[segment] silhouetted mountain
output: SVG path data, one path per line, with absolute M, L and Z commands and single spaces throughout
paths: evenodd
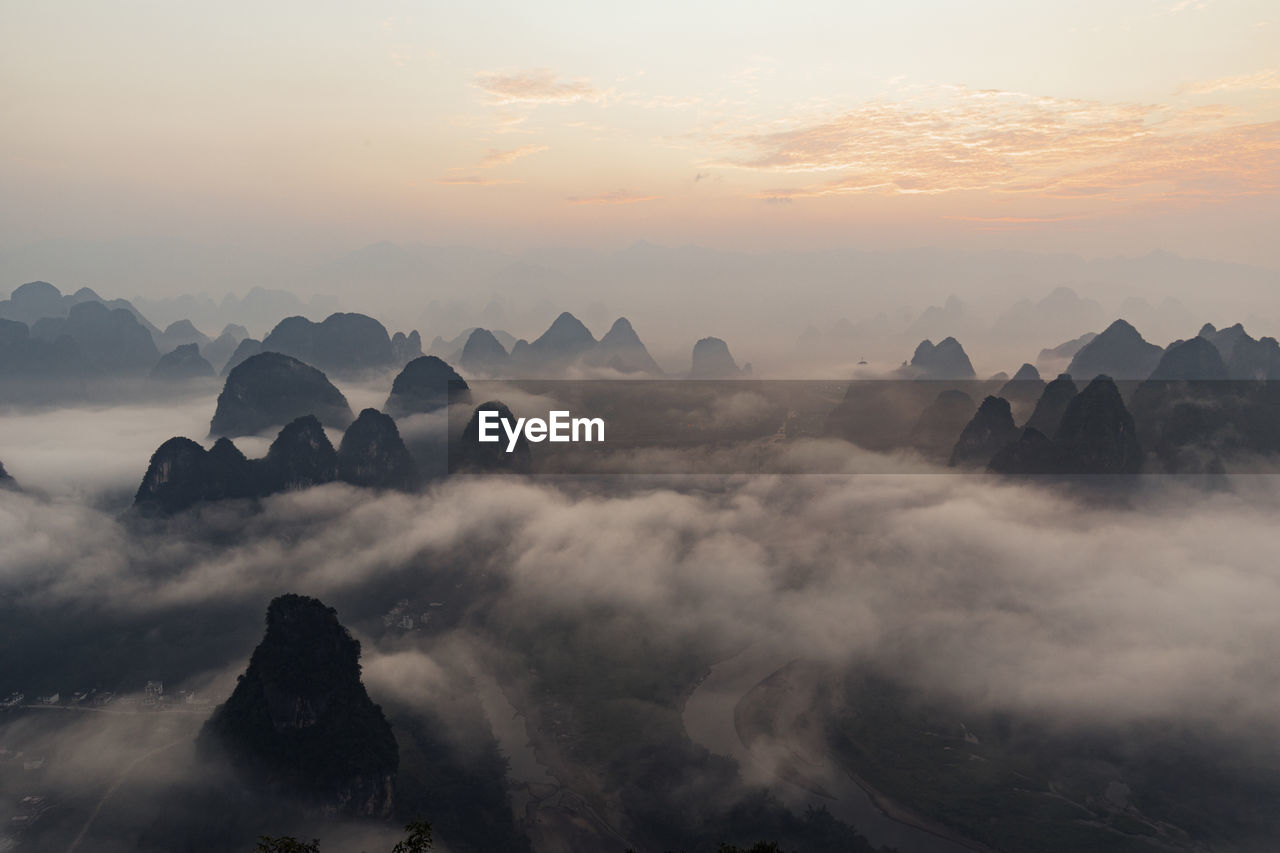
M 568 312 L 562 312 L 546 331 L 529 345 L 528 356 L 534 368 L 552 368 L 565 366 L 583 356 L 595 347 L 596 341 L 593 335 L 578 319 Z
M 910 362 L 912 373 L 920 378 L 945 380 L 970 379 L 976 375 L 971 363 L 961 344 L 954 337 L 948 337 L 935 346 L 930 340 L 924 340 L 917 347 Z
M 156 339 L 156 344 L 161 353 L 167 353 L 182 345 L 195 343 L 198 348 L 203 348 L 211 342 L 209 338 L 195 327 L 189 320 L 183 319 L 170 324 Z
M 653 359 L 627 319 L 624 317 L 618 318 L 590 355 L 589 361 L 593 364 L 608 367 L 623 373 L 643 373 L 653 375 L 662 375 L 662 370 Z
M 122 309 L 131 314 L 153 339 L 158 338 L 160 333 L 129 301 L 122 299 L 104 299 L 90 288 L 81 288 L 71 295 L 63 295 L 58 288 L 44 281 L 35 281 L 23 285 L 15 289 L 8 300 L 0 301 L 0 318 L 23 322 L 33 328 L 40 320 L 66 318 L 74 306 L 88 302 L 98 303 L 111 310 Z
M 14 488 L 15 482 L 5 469 L 3 463 L 0 461 L 0 488 Z
M 386 412 L 396 417 L 413 414 L 431 412 L 453 403 L 469 403 L 471 399 L 466 383 L 457 372 L 444 361 L 434 356 L 423 356 L 409 362 L 393 381 L 391 392 L 384 405 Z
M 987 467 L 991 472 L 1008 475 L 1055 475 L 1063 473 L 1066 467 L 1061 451 L 1054 442 L 1037 429 L 1031 427 L 1024 429 L 1016 441 L 1007 445 L 993 456 Z
M 229 324 L 216 339 L 201 348 L 201 355 L 220 373 L 236 352 L 240 343 L 248 338 L 247 330 L 240 326 Z M 245 354 L 240 360 L 242 361 L 254 352 Z
M 739 377 L 741 373 L 726 344 L 722 339 L 713 337 L 699 339 L 695 344 L 692 353 L 691 378 L 700 379 L 725 379 Z
M 211 435 L 236 436 L 257 433 L 268 427 L 289 422 L 304 415 L 316 415 L 323 424 L 344 430 L 354 419 L 346 399 L 321 371 L 286 355 L 273 352 L 265 352 L 251 357 L 231 370 L 218 400 L 210 431 Z
M 1142 455 L 1133 420 L 1113 380 L 1106 376 L 1098 376 L 1072 400 L 1064 414 L 1054 440 L 1064 457 L 1067 474 L 1137 474 L 1142 467 Z
M 1217 346 L 1200 336 L 1187 341 L 1179 341 L 1169 347 L 1149 379 L 1140 384 L 1132 395 L 1132 411 L 1145 448 L 1152 452 L 1162 471 L 1169 473 L 1222 473 L 1224 456 L 1245 449 L 1264 451 L 1271 442 L 1254 443 L 1255 436 L 1275 433 L 1273 408 L 1265 387 L 1251 381 L 1231 382 Z M 1241 331 L 1228 349 L 1238 354 L 1255 342 Z
M 496 337 L 486 329 L 476 328 L 471 332 L 462 349 L 459 362 L 465 369 L 482 373 L 492 373 L 501 371 L 509 364 L 509 354 Z
M 74 340 L 88 361 L 99 370 L 110 373 L 144 373 L 154 365 L 159 355 L 151 334 L 129 311 L 121 308 L 111 309 L 99 302 L 88 301 L 72 306 L 66 317 L 39 319 L 31 329 L 31 336 L 53 342 L 64 335 Z
M 284 491 L 299 490 L 339 480 L 358 486 L 410 490 L 418 485 L 417 467 L 401 439 L 393 419 L 372 409 L 366 409 L 345 433 L 340 450 L 335 452 L 318 420 L 310 415 L 298 418 L 281 429 L 264 459 L 248 460 L 228 437 L 219 438 L 207 453 L 199 444 L 181 436 L 169 439 L 156 450 L 134 499 L 135 508 L 144 515 L 170 515 L 202 502 L 239 498 L 262 498 Z
M 395 364 L 405 364 L 414 359 L 422 356 L 421 337 L 417 330 L 413 330 L 407 335 L 401 332 L 396 332 L 392 337 L 391 341 L 392 357 Z
M 271 445 L 266 456 L 261 462 L 260 482 L 267 493 L 301 490 L 332 482 L 337 479 L 337 455 L 320 422 L 314 415 L 306 415 L 296 419 L 283 428 Z
M 1009 401 L 1014 413 L 1015 420 L 1022 422 L 1034 407 L 1041 396 L 1046 385 L 1039 372 L 1032 364 L 1024 363 L 1010 380 L 1002 385 L 996 395 Z
M 954 446 L 949 464 L 953 466 L 985 466 L 1000 451 L 1018 439 L 1019 431 L 1014 422 L 1010 405 L 1004 398 L 986 396 L 971 420 L 966 424 Z
M 1229 376 L 1235 379 L 1280 381 L 1280 345 L 1274 337 L 1265 337 L 1255 340 L 1248 336 L 1235 342 L 1227 366 Z
M 225 364 L 220 372 L 220 376 L 228 376 L 233 369 L 251 357 L 259 354 L 263 351 L 261 342 L 252 338 L 244 338 L 238 342 L 232 354 Z
M 1267 337 L 1257 340 L 1248 335 L 1240 323 L 1219 331 L 1211 324 L 1204 324 L 1198 336 L 1211 342 L 1218 351 L 1226 367 L 1229 378 L 1249 380 L 1280 379 L 1280 347 L 1275 338 Z
M 478 327 L 470 327 L 451 340 L 446 340 L 438 335 L 433 339 L 427 354 L 435 355 L 447 361 L 458 360 L 467 341 Z M 485 327 L 509 354 L 517 339 L 503 330 Z
M 479 419 L 481 411 L 493 411 L 499 419 L 504 419 L 514 424 L 516 419 L 509 408 L 501 401 L 488 401 L 476 407 L 457 442 L 450 447 L 450 471 L 457 473 L 523 473 L 530 469 L 531 453 L 528 441 L 521 434 L 513 451 L 507 452 L 508 440 L 504 430 L 499 426 L 497 432 L 500 438 L 497 442 L 479 442 Z
M 145 515 L 169 515 L 204 501 L 248 496 L 254 491 L 249 463 L 229 439 L 220 439 L 210 452 L 197 443 L 184 437 L 174 437 L 163 443 L 152 456 L 146 473 L 135 495 L 134 504 Z
M 1080 297 L 1072 288 L 1059 286 L 1038 302 L 1022 298 L 997 318 L 990 331 L 992 336 L 1004 342 L 1061 339 L 1063 335 L 1077 334 L 1082 329 L 1096 328 L 1104 319 L 1103 308 L 1096 300 Z
M 1090 332 L 1051 348 L 1042 349 L 1037 357 L 1037 364 L 1050 365 L 1073 358 L 1082 348 L 1096 338 L 1098 334 Z
M 944 389 L 918 414 L 907 434 L 907 444 L 927 457 L 940 461 L 948 459 L 953 450 L 957 437 L 974 415 L 975 407 L 973 399 L 967 392 L 957 389 Z M 875 405 L 868 401 L 866 407 L 867 417 L 876 420 L 884 419 L 888 407 Z
M 1150 375 L 1150 379 L 1158 381 L 1179 380 L 1224 380 L 1228 378 L 1227 368 L 1217 347 L 1201 336 L 1190 340 L 1175 343 L 1166 350 Z
M 67 335 L 51 341 L 31 337 L 27 325 L 23 322 L 0 319 L 0 377 L 23 380 L 85 378 L 99 373 L 85 358 L 78 344 Z
M 1019 382 L 1040 382 L 1043 386 L 1043 381 L 1037 369 L 1032 365 L 1028 363 L 1024 363 L 1015 373 L 1010 381 Z
M 318 324 L 300 316 L 289 317 L 281 321 L 262 342 L 263 351 L 281 352 L 326 370 L 345 371 L 357 371 L 394 365 L 391 341 L 384 326 L 376 320 L 363 314 L 349 313 L 334 313 Z
M 1142 452 L 1134 422 L 1113 380 L 1100 375 L 1070 401 L 1052 441 L 1038 429 L 1029 426 L 1016 441 L 996 453 L 987 467 L 994 472 L 1013 475 L 1130 475 L 1139 473 L 1143 465 Z
M 1078 390 L 1070 375 L 1062 373 L 1046 385 L 1031 415 L 1023 427 L 1036 430 L 1046 437 L 1055 435 L 1060 424 L 1062 417 L 1071 401 L 1077 394 Z
M 1208 340 L 1217 349 L 1224 363 L 1231 361 L 1234 350 L 1237 344 L 1243 341 L 1253 341 L 1244 328 L 1242 324 L 1238 323 L 1218 331 L 1212 324 L 1206 323 L 1201 329 L 1197 336 Z
M 251 790 L 287 793 L 321 814 L 382 818 L 392 815 L 399 756 L 397 741 L 380 707 L 371 701 L 360 679 L 360 645 L 338 621 L 336 611 L 315 599 L 290 594 L 272 600 L 266 614 L 266 632 L 229 699 L 215 710 L 200 733 L 200 747 L 227 755 Z
M 9 299 L 0 304 L 0 316 L 32 325 L 41 318 L 65 316 L 66 312 L 61 291 L 52 284 L 42 281 L 33 281 L 20 286 L 12 292 Z
M 416 487 L 418 480 L 416 466 L 401 438 L 395 422 L 391 417 L 372 408 L 365 408 L 346 431 L 340 443 L 337 456 L 338 479 L 356 486 L 396 489 L 408 491 Z
M 201 356 L 197 344 L 189 343 L 180 346 L 160 357 L 150 372 L 151 378 L 176 381 L 210 377 L 215 375 L 212 365 Z
M 1086 380 L 1102 375 L 1123 379 L 1147 379 L 1163 354 L 1160 347 L 1146 342 L 1134 327 L 1122 319 L 1118 319 L 1076 353 L 1067 370 L 1070 375 Z

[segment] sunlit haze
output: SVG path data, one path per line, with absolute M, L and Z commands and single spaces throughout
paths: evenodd
M 1139 255 L 1154 250 L 1280 268 L 1280 201 L 1280 10 L 1269 0 L 1145 0 L 1067 3 L 912 3 L 404 3 L 7 3 L 0 12 L 0 193 L 0 251 L 40 241 L 166 238 L 290 259 L 322 259 L 381 240 L 516 250 L 535 246 L 622 247 L 640 240 L 742 250 L 925 247 Z

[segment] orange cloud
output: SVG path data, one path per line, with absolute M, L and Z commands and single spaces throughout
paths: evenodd
M 1028 96 L 1020 93 L 949 88 L 903 102 L 870 102 L 851 110 L 784 127 L 744 132 L 712 140 L 725 154 L 714 165 L 764 172 L 835 176 L 758 194 L 760 198 L 796 198 L 855 193 L 932 194 L 965 191 L 1032 194 L 1048 198 L 1138 201 L 1175 198 L 1203 200 L 1280 191 L 1280 122 L 1241 123 L 1231 111 L 1218 107 L 1179 110 L 1157 105 L 1119 104 Z
M 561 80 L 550 69 L 533 69 L 514 72 L 486 72 L 478 74 L 475 79 L 476 86 L 490 96 L 492 103 L 500 105 L 523 104 L 568 104 L 581 101 L 596 102 L 604 99 L 607 93 L 594 87 L 586 80 L 581 78 Z
M 486 169 L 509 164 L 523 157 L 548 150 L 548 145 L 526 145 L 513 149 L 504 150 L 492 149 L 477 163 L 478 168 Z
M 437 179 L 436 183 L 446 185 L 494 186 L 495 185 L 518 184 L 523 183 L 523 181 L 511 179 L 492 179 L 474 175 L 472 176 L 448 177 Z
M 1178 93 L 1195 94 L 1206 94 L 1229 91 L 1254 90 L 1271 90 L 1280 89 L 1280 69 L 1266 69 L 1255 73 L 1226 77 L 1186 84 L 1179 88 Z
M 579 205 L 612 205 L 629 204 L 654 200 L 661 197 L 654 195 L 642 195 L 621 189 L 586 197 L 570 197 L 566 199 L 569 203 Z

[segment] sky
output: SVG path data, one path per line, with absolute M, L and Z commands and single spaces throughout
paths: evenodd
M 1131 0 L 1125 2 L 535 3 L 71 2 L 9 3 L 0 9 L 0 252 L 47 239 L 100 240 L 171 236 L 236 249 L 320 255 L 385 240 L 514 249 L 541 245 L 618 247 L 641 240 L 751 250 L 936 246 L 1110 255 L 1163 250 L 1280 268 L 1280 9 L 1273 0 Z

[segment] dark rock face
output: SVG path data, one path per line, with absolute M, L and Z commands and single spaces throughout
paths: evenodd
M 313 414 L 298 418 L 284 427 L 273 442 L 261 464 L 261 484 L 267 493 L 300 490 L 332 482 L 337 479 L 337 455 L 320 422 Z
M 653 375 L 662 375 L 662 370 L 652 358 L 641 340 L 626 317 L 617 319 L 611 328 L 601 340 L 590 358 L 592 364 L 607 367 L 622 373 L 641 373 Z
M 289 794 L 319 814 L 377 818 L 388 818 L 393 812 L 395 779 L 399 764 L 398 744 L 380 707 L 371 700 L 360 679 L 360 645 L 339 622 L 336 611 L 316 599 L 286 594 L 272 601 L 267 609 L 266 632 L 230 697 L 216 709 L 200 733 L 199 746 L 225 754 L 253 789 Z
M 407 335 L 401 332 L 396 332 L 391 339 L 392 357 L 395 364 L 404 364 L 423 355 L 421 344 L 421 336 L 417 330 L 413 330 Z
M 287 423 L 304 415 L 314 415 L 325 425 L 344 430 L 354 419 L 346 399 L 322 372 L 289 356 L 273 352 L 264 352 L 250 358 L 231 370 L 218 400 L 216 411 L 211 423 L 211 435 L 237 436 L 256 433 L 270 426 Z
M 987 467 L 992 472 L 1007 475 L 1051 475 L 1060 474 L 1065 468 L 1065 462 L 1057 446 L 1047 437 L 1037 429 L 1028 428 L 1023 431 L 1018 440 L 1006 446 L 994 455 Z
M 263 352 L 262 343 L 254 338 L 244 338 L 237 343 L 231 355 L 225 363 L 220 373 L 224 377 L 229 375 L 231 371 L 248 359 Z
M 160 357 L 150 373 L 151 378 L 177 381 L 211 377 L 215 375 L 212 365 L 201 356 L 197 344 L 191 343 L 181 345 Z
M 411 414 L 431 412 L 453 403 L 470 403 L 470 394 L 465 382 L 457 372 L 444 361 L 434 356 L 423 356 L 409 362 L 393 381 L 392 389 L 384 407 L 388 414 L 399 417 Z
M 1055 435 L 1062 418 L 1068 406 L 1077 394 L 1077 387 L 1069 374 L 1061 374 L 1047 384 L 1030 417 L 1023 426 L 1034 429 L 1046 437 Z
M 1202 337 L 1196 337 L 1191 340 L 1175 343 L 1165 352 L 1151 374 L 1150 379 L 1156 381 L 1187 380 L 1194 381 L 1226 380 L 1228 376 L 1227 368 L 1217 347 Z
M 738 377 L 741 373 L 724 340 L 714 337 L 707 337 L 695 342 L 692 353 L 691 378 L 700 379 L 726 379 Z
M 917 347 L 909 365 L 922 378 L 946 380 L 971 379 L 976 375 L 971 363 L 961 344 L 954 337 L 947 337 L 935 346 L 930 340 L 924 340 Z
M 1142 455 L 1133 420 L 1113 380 L 1105 376 L 1096 377 L 1068 406 L 1054 439 L 1066 461 L 1067 474 L 1137 474 L 1142 466 Z
M 376 320 L 365 315 L 353 313 L 334 313 L 318 324 L 299 316 L 283 319 L 262 342 L 263 350 L 284 353 L 326 370 L 345 371 L 358 371 L 389 366 L 395 363 L 391 340 L 384 326 Z
M 88 301 L 73 305 L 66 317 L 44 318 L 36 322 L 31 331 L 31 336 L 54 342 L 64 335 L 74 340 L 90 364 L 106 373 L 145 373 L 158 359 L 159 353 L 149 331 L 127 310 L 122 308 L 112 309 L 97 301 Z
M 489 401 L 476 406 L 458 441 L 450 447 L 450 471 L 457 473 L 524 473 L 530 469 L 531 455 L 528 441 L 521 435 L 512 453 L 506 451 L 508 442 L 504 432 L 499 426 L 500 441 L 491 443 L 479 442 L 479 420 L 481 411 L 494 411 L 498 418 L 505 419 L 514 424 L 516 418 L 505 404 L 499 401 Z
M 12 489 L 16 488 L 16 484 L 13 478 L 5 469 L 3 463 L 0 463 L 0 489 Z
M 263 459 L 248 460 L 229 438 L 220 438 L 207 452 L 196 442 L 178 436 L 165 442 L 153 455 L 147 471 L 135 497 L 134 506 L 143 516 L 171 515 L 203 502 L 242 498 L 262 498 L 284 491 L 299 490 L 339 480 L 358 486 L 412 490 L 418 482 L 416 465 L 402 442 L 393 419 L 372 409 L 366 409 L 343 437 L 340 451 L 335 452 L 317 418 L 306 415 L 283 427 Z
M 949 464 L 953 466 L 985 466 L 1000 451 L 1018 439 L 1019 432 L 1014 422 L 1010 405 L 1005 399 L 987 395 L 973 417 L 963 429 L 954 447 Z
M 1147 379 L 1163 355 L 1161 348 L 1145 341 L 1134 327 L 1122 319 L 1118 319 L 1103 332 L 1079 350 L 1069 365 L 1067 372 L 1086 381 L 1101 375 L 1122 379 Z
M 482 328 L 475 328 L 468 337 L 462 349 L 459 362 L 466 369 L 483 373 L 491 373 L 500 371 L 506 367 L 510 358 L 508 352 L 491 332 Z
M 162 444 L 153 454 L 147 471 L 135 496 L 135 506 L 145 515 L 170 515 L 204 501 L 227 498 L 248 497 L 254 489 L 249 463 L 229 439 L 220 439 L 210 452 L 189 438 L 175 437 Z
M 357 486 L 396 489 L 408 491 L 416 487 L 418 478 L 415 464 L 403 442 L 393 418 L 374 409 L 364 409 L 344 434 L 337 453 L 337 475 L 340 480 Z
M 162 353 L 167 353 L 182 345 L 191 344 L 196 344 L 198 348 L 202 348 L 210 343 L 210 339 L 196 328 L 189 320 L 183 319 L 170 324 L 158 338 L 156 342 L 158 347 Z

